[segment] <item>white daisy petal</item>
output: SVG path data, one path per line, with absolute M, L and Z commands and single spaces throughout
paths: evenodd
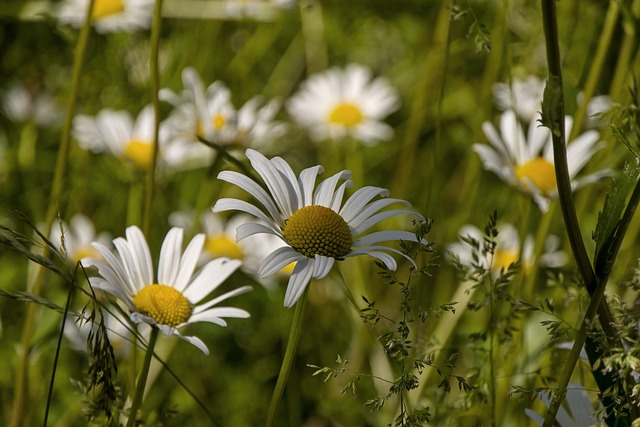
M 314 268 L 312 273 L 312 277 L 317 279 L 321 279 L 325 277 L 333 266 L 336 259 L 329 257 L 322 256 L 316 254 L 315 259 L 313 265 Z
M 312 276 L 315 260 L 309 259 L 298 261 L 290 278 L 285 295 L 284 304 L 285 307 L 292 307 L 300 297 L 306 288 Z
M 417 238 L 415 233 L 405 231 L 391 230 L 387 230 L 385 231 L 380 231 L 376 232 L 366 235 L 361 238 L 354 241 L 353 244 L 355 246 L 362 246 L 369 245 L 373 243 L 396 240 L 402 240 L 406 241 L 417 242 Z
M 162 284 L 175 283 L 180 264 L 180 256 L 182 245 L 182 240 L 183 236 L 182 229 L 178 228 L 172 228 L 164 239 L 161 249 L 158 267 L 158 283 Z
M 236 239 L 239 241 L 247 237 L 257 234 L 262 233 L 271 234 L 278 237 L 282 238 L 281 234 L 275 231 L 270 227 L 263 224 L 255 223 L 245 223 L 238 226 L 237 231 L 237 235 Z
M 265 258 L 258 271 L 259 277 L 267 277 L 276 273 L 288 265 L 293 262 L 304 260 L 306 258 L 289 246 L 285 246 L 275 250 Z

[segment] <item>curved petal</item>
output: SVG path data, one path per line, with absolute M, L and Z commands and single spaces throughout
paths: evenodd
M 204 234 L 196 234 L 188 245 L 183 254 L 180 260 L 177 275 L 172 283 L 172 286 L 184 289 L 188 284 L 192 277 L 203 247 L 205 239 Z
M 218 179 L 228 182 L 241 188 L 247 192 L 262 204 L 271 216 L 275 219 L 280 218 L 281 214 L 275 204 L 273 199 L 254 181 L 247 177 L 239 173 L 232 171 L 223 171 L 218 174 Z M 220 210 L 216 210 L 217 202 L 214 208 L 214 212 L 219 212 Z
M 153 283 L 154 278 L 153 267 L 150 251 L 145 238 L 139 228 L 135 226 L 131 226 L 126 229 L 126 236 L 136 261 L 136 264 L 141 274 L 141 279 L 144 284 L 148 284 Z
M 382 221 L 391 217 L 405 214 L 414 216 L 420 219 L 423 219 L 422 215 L 414 211 L 406 210 L 389 210 L 371 216 L 365 220 L 359 225 L 353 229 L 352 234 L 356 236 L 362 233 L 374 225 Z
M 321 279 L 325 277 L 329 272 L 335 263 L 335 259 L 331 257 L 322 256 L 315 254 L 315 261 L 313 264 L 313 270 L 312 277 L 317 279 Z
M 336 192 L 334 193 L 332 203 L 330 207 L 333 211 L 338 212 L 340 211 L 344 195 L 346 188 L 349 188 L 353 186 L 353 182 L 349 179 L 342 183 Z
M 375 243 L 386 241 L 391 241 L 402 240 L 414 242 L 417 242 L 416 234 L 411 232 L 406 231 L 394 230 L 386 230 L 372 233 L 354 241 L 352 246 L 365 246 L 370 244 Z
M 264 278 L 276 273 L 291 263 L 294 262 L 309 259 L 288 246 L 284 246 L 275 250 L 266 257 L 259 268 L 258 273 L 260 277 Z
M 298 182 L 302 191 L 302 204 L 297 207 L 299 209 L 305 206 L 309 206 L 313 204 L 313 192 L 316 180 L 318 175 L 323 172 L 323 169 L 320 165 L 312 167 L 303 170 L 300 174 Z
M 228 278 L 242 263 L 238 260 L 231 260 L 227 258 L 216 258 L 205 265 L 195 279 L 183 290 L 179 289 L 188 300 L 194 304 L 198 303 Z
M 260 209 L 249 203 L 242 200 L 230 198 L 223 198 L 218 200 L 212 208 L 212 212 L 217 213 L 230 210 L 236 210 L 247 213 L 269 224 L 274 222 L 278 225 L 283 226 L 283 222 L 280 216 L 280 214 L 276 213 L 277 216 L 270 218 L 263 213 Z
M 377 196 L 383 197 L 389 194 L 387 189 L 377 187 L 367 186 L 359 189 L 345 202 L 339 213 L 347 223 L 350 223 L 373 198 Z
M 381 251 L 371 250 L 371 247 L 367 247 L 359 250 L 353 251 L 344 257 L 346 258 L 353 257 L 361 255 L 369 255 L 374 257 L 378 259 L 383 262 L 388 269 L 396 271 L 397 267 L 397 264 L 394 258 L 390 255 L 386 253 Z M 384 248 L 385 250 L 388 248 Z
M 245 238 L 253 235 L 262 233 L 274 235 L 283 238 L 281 233 L 277 232 L 272 228 L 260 223 L 245 223 L 238 226 L 236 232 L 236 240 L 239 241 Z
M 260 153 L 251 149 L 246 149 L 246 155 L 254 169 L 262 178 L 270 192 L 276 204 L 282 213 L 288 217 L 293 213 L 292 209 L 293 203 L 289 187 L 278 170 L 273 163 Z
M 285 295 L 284 302 L 284 307 L 292 307 L 300 297 L 306 288 L 311 279 L 314 266 L 315 259 L 311 259 L 305 257 L 305 259 L 297 262 L 289 281 Z
M 183 230 L 180 228 L 172 228 L 167 234 L 162 245 L 158 265 L 158 283 L 163 285 L 174 286 L 179 269 L 183 234 Z M 176 289 L 181 289 L 181 287 L 176 287 Z
M 246 311 L 238 308 L 230 307 L 217 307 L 191 316 L 188 323 L 209 322 L 221 325 L 222 326 L 226 326 L 226 322 L 222 318 L 249 318 L 250 314 Z
M 319 184 L 314 194 L 313 200 L 313 204 L 328 207 L 332 206 L 335 190 L 336 187 L 339 181 L 351 178 L 351 171 L 343 170 L 324 180 Z
M 175 329 L 171 335 L 177 336 L 179 338 L 193 345 L 202 351 L 205 355 L 209 356 L 209 351 L 207 347 L 202 340 L 197 337 L 193 336 L 186 336 L 182 335 L 176 330 Z
M 244 293 L 248 292 L 252 290 L 252 286 L 244 286 L 225 293 L 203 304 L 199 305 L 194 309 L 193 314 L 198 314 L 208 310 L 208 309 L 225 300 Z

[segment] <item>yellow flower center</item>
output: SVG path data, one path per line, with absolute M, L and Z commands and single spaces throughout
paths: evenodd
M 216 130 L 220 130 L 224 126 L 226 122 L 225 117 L 219 114 L 217 114 L 212 118 L 212 122 L 213 126 Z
M 219 235 L 207 236 L 203 247 L 215 258 L 224 257 L 241 260 L 244 259 L 244 253 L 241 247 L 234 241 L 225 235 Z
M 70 258 L 76 263 L 84 258 L 101 258 L 100 253 L 93 247 L 89 245 L 85 245 L 78 248 L 72 253 Z
M 329 121 L 330 123 L 342 125 L 347 127 L 351 127 L 355 126 L 359 124 L 363 121 L 363 115 L 360 109 L 356 105 L 349 103 L 340 104 L 332 110 L 329 116 Z
M 507 270 L 509 266 L 519 260 L 519 255 L 518 251 L 512 250 L 508 250 L 500 249 L 495 252 L 491 269 L 495 271 Z
M 133 303 L 141 314 L 152 318 L 159 324 L 175 327 L 187 321 L 191 315 L 191 307 L 188 301 L 181 292 L 170 286 L 159 284 L 153 284 L 145 287 L 133 297 Z
M 97 20 L 111 15 L 115 15 L 124 12 L 125 8 L 122 0 L 95 0 L 94 6 L 92 12 L 92 16 L 93 20 Z
M 283 236 L 293 249 L 310 258 L 319 255 L 340 259 L 350 252 L 352 243 L 352 237 L 349 227 L 343 218 L 332 210 L 323 206 L 315 205 L 305 207 L 295 212 L 291 217 L 286 220 L 283 230 Z
M 529 190 L 529 182 L 532 183 L 544 196 L 549 196 L 552 191 L 556 189 L 555 167 L 552 163 L 541 157 L 536 157 L 536 158 L 524 164 L 516 166 L 514 173 L 519 180 L 524 180 L 525 178 L 530 182 L 525 181 L 525 185 Z
M 124 155 L 128 158 L 138 167 L 143 170 L 147 170 L 151 164 L 153 152 L 153 145 L 148 141 L 136 139 L 131 139 L 124 149 Z

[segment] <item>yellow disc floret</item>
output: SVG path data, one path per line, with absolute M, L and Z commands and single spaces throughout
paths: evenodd
M 124 12 L 125 8 L 122 0 L 96 0 L 92 12 L 92 18 L 95 20 L 107 17 L 107 16 L 116 15 Z
M 519 259 L 519 255 L 518 251 L 512 250 L 507 250 L 503 249 L 501 250 L 497 250 L 494 255 L 492 266 L 491 266 L 494 271 L 507 270 L 510 265 L 517 262 Z
M 514 173 L 519 180 L 525 180 L 525 187 L 528 189 L 529 184 L 532 183 L 539 191 L 542 195 L 549 196 L 552 191 L 556 189 L 555 167 L 551 162 L 541 157 L 537 157 L 532 160 L 516 167 Z
M 352 243 L 352 237 L 349 227 L 343 218 L 332 210 L 323 206 L 315 205 L 305 207 L 295 212 L 291 217 L 286 220 L 283 230 L 284 237 L 293 249 L 310 258 L 319 255 L 340 259 L 350 252 Z
M 142 170 L 145 171 L 150 167 L 152 161 L 153 151 L 153 145 L 148 141 L 136 139 L 131 139 L 124 149 L 124 154 L 137 166 Z
M 330 123 L 342 125 L 347 127 L 351 127 L 355 126 L 359 124 L 363 121 L 363 115 L 360 109 L 356 105 L 349 103 L 341 103 L 330 112 L 329 117 L 329 121 Z
M 152 318 L 159 324 L 175 327 L 186 322 L 190 318 L 192 309 L 190 303 L 181 292 L 170 286 L 159 284 L 153 284 L 145 287 L 133 297 L 133 302 L 139 312 L 144 315 Z
M 215 235 L 207 236 L 204 245 L 205 250 L 211 254 L 214 258 L 225 257 L 242 260 L 244 257 L 244 253 L 241 247 L 234 241 L 225 235 Z

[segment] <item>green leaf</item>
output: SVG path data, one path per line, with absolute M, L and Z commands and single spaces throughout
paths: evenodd
M 628 195 L 635 185 L 638 179 L 640 172 L 640 164 L 637 158 L 632 161 L 625 163 L 622 173 L 619 177 L 613 177 L 611 191 L 606 195 L 603 208 L 598 215 L 598 220 L 593 237 L 596 243 L 595 252 L 595 269 L 597 274 L 600 275 L 608 273 L 610 266 L 610 255 L 609 250 L 618 229 L 622 215 L 626 205 Z

